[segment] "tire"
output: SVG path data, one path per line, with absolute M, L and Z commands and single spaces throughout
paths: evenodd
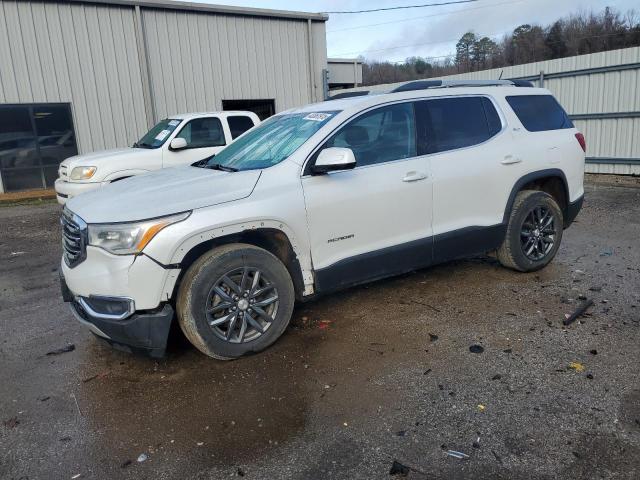
M 187 339 L 204 354 L 220 360 L 231 360 L 253 352 L 259 352 L 270 346 L 282 335 L 289 323 L 294 308 L 295 296 L 292 279 L 283 263 L 270 252 L 252 245 L 236 243 L 222 246 L 205 253 L 190 266 L 181 283 L 176 301 L 178 322 Z
M 523 272 L 529 272 L 536 271 L 546 266 L 555 256 L 559 248 L 562 237 L 564 220 L 562 211 L 553 197 L 545 192 L 532 190 L 526 190 L 518 192 L 511 211 L 504 241 L 497 251 L 497 258 L 502 265 L 508 268 Z M 551 223 L 545 227 L 548 220 L 547 214 L 552 216 Z M 541 214 L 544 218 L 540 219 Z

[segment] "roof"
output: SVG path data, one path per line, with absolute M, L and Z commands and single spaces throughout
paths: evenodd
M 319 21 L 323 22 L 328 20 L 328 15 L 320 13 L 314 13 L 294 11 L 268 9 L 209 4 L 183 1 L 165 0 L 70 0 L 75 3 L 104 4 L 111 5 L 136 6 L 148 8 L 199 12 L 258 17 L 268 17 L 288 19 L 297 19 Z
M 361 64 L 363 63 L 362 59 L 354 58 L 350 59 L 346 58 L 328 58 L 327 61 L 329 63 L 351 63 L 349 64 L 357 63 Z
M 348 98 L 342 98 L 335 100 L 329 100 L 304 106 L 300 108 L 290 110 L 289 113 L 300 112 L 333 111 L 338 111 L 350 113 L 355 113 L 361 110 L 378 105 L 399 100 L 406 100 L 447 96 L 470 95 L 493 95 L 497 96 L 514 95 L 550 95 L 549 91 L 542 88 L 526 88 L 506 85 L 494 86 L 463 86 L 452 88 L 432 88 L 399 92 L 376 93 Z
M 194 118 L 204 117 L 211 116 L 217 116 L 224 117 L 238 115 L 248 115 L 252 117 L 258 117 L 255 113 L 249 111 L 229 110 L 223 111 L 197 112 L 192 112 L 180 113 L 166 116 L 170 119 L 190 120 Z

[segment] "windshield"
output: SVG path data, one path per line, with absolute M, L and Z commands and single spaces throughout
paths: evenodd
M 133 146 L 136 148 L 140 148 L 153 149 L 158 148 L 164 144 L 166 140 L 182 121 L 178 119 L 164 119 L 153 127 L 137 142 Z
M 209 160 L 204 167 L 214 168 L 221 167 L 236 171 L 267 168 L 283 161 L 294 152 L 338 112 L 332 110 L 331 112 L 297 113 L 286 114 L 275 116 L 251 130 Z

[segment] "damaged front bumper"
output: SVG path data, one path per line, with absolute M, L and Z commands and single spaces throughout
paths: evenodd
M 62 274 L 60 278 L 63 301 L 68 302 L 75 318 L 92 331 L 96 335 L 118 349 L 130 352 L 142 353 L 157 359 L 164 356 L 169 333 L 174 314 L 174 310 L 169 303 L 162 304 L 154 311 L 136 312 L 134 303 L 131 299 L 120 297 L 83 297 L 74 295 L 69 289 Z

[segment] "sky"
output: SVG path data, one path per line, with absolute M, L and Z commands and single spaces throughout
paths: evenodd
M 369 13 L 347 14 L 330 14 L 326 25 L 328 57 L 351 58 L 362 56 L 371 60 L 401 61 L 410 56 L 437 58 L 455 52 L 455 44 L 462 34 L 470 30 L 481 36 L 497 39 L 524 23 L 546 25 L 565 15 L 580 11 L 602 11 L 607 5 L 624 13 L 634 8 L 640 14 L 640 5 L 637 0 L 479 0 L 472 3 Z M 430 3 L 443 3 L 449 0 L 328 0 L 306 1 L 284 0 L 198 0 L 205 3 L 314 12 L 324 12 L 381 8 Z

